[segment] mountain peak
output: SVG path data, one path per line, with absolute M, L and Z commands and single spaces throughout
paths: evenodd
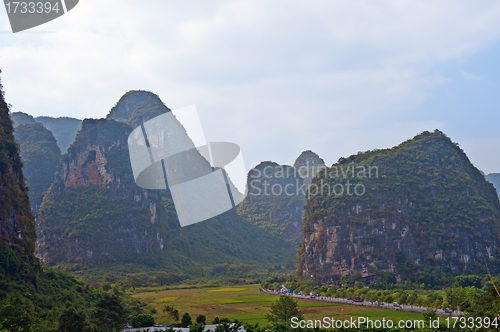
M 325 164 L 324 160 L 323 159 L 319 157 L 319 155 L 314 152 L 310 150 L 307 150 L 302 152 L 296 160 L 293 166 L 296 168 L 298 168 L 302 166 L 308 167 L 315 166 L 324 166 Z
M 123 95 L 107 116 L 107 119 L 112 119 L 121 122 L 128 123 L 135 126 L 156 116 L 170 111 L 170 109 L 165 106 L 159 97 L 159 96 L 151 92 L 142 90 L 131 90 Z

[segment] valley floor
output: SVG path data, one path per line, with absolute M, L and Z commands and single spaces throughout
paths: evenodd
M 179 311 L 180 317 L 187 311 L 194 321 L 198 315 L 205 315 L 209 325 L 216 316 L 220 318 L 225 317 L 242 322 L 253 324 L 258 323 L 262 326 L 268 325 L 265 315 L 269 312 L 272 303 L 276 300 L 276 296 L 260 292 L 260 284 L 231 287 L 214 288 L 204 287 L 184 289 L 180 286 L 176 289 L 166 289 L 162 287 L 143 289 L 138 289 L 131 295 L 143 300 L 151 305 L 157 312 L 153 315 L 157 324 L 168 323 L 175 323 L 162 311 L 165 306 L 172 306 Z M 371 319 L 382 319 L 398 321 L 402 319 L 409 320 L 423 320 L 423 315 L 419 313 L 391 310 L 386 308 L 362 306 L 357 306 L 345 303 L 335 303 L 331 301 L 319 301 L 302 298 L 297 298 L 300 309 L 307 320 L 323 319 L 325 317 L 330 317 L 339 320 L 361 317 L 367 317 Z

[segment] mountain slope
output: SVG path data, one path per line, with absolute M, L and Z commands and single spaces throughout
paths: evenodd
M 55 331 L 59 311 L 68 305 L 79 308 L 85 308 L 92 312 L 95 308 L 96 303 L 103 295 L 82 282 L 76 281 L 73 277 L 53 271 L 44 271 L 34 254 L 36 238 L 35 229 L 35 220 L 31 210 L 24 179 L 21 160 L 13 134 L 13 127 L 0 83 L 0 331 Z
M 62 153 L 65 153 L 74 140 L 78 131 L 80 130 L 82 124 L 82 120 L 77 119 L 68 117 L 62 117 L 56 118 L 45 116 L 41 116 L 34 119 L 38 122 L 42 124 L 53 133 L 54 136 Z
M 23 124 L 35 124 L 36 122 L 36 120 L 31 115 L 21 112 L 14 112 L 10 115 L 13 122 L 14 127 L 16 127 Z
M 53 181 L 57 166 L 60 160 L 61 156 L 60 150 L 54 137 L 51 132 L 38 122 L 34 124 L 24 124 L 16 127 L 14 133 L 15 138 L 20 147 L 20 154 L 23 164 L 23 172 L 25 176 L 27 184 L 30 190 L 29 194 L 32 210 L 36 215 L 42 202 L 44 192 L 48 189 Z
M 144 122 L 156 116 L 171 110 L 167 107 L 166 107 L 157 95 L 151 92 L 139 90 L 131 90 L 121 97 L 117 104 L 113 107 L 105 119 L 110 119 L 121 122 L 130 124 L 134 128 Z
M 307 202 L 304 220 L 303 238 L 299 252 L 298 274 L 308 277 L 312 275 L 319 282 L 333 282 L 359 271 L 367 281 L 374 280 L 384 271 L 394 272 L 400 278 L 414 278 L 430 283 L 435 272 L 459 273 L 483 270 L 483 258 L 495 262 L 489 266 L 495 266 L 498 259 L 500 220 L 500 204 L 494 188 L 470 162 L 464 152 L 441 132 L 425 132 L 392 149 L 369 151 L 344 159 L 316 177 L 310 190 L 318 191 Z
M 493 184 L 497 191 L 498 194 L 500 191 L 500 173 L 491 173 L 485 176 L 486 180 Z
M 11 117 L 14 123 L 14 127 L 18 127 L 19 125 L 41 123 L 46 128 L 51 131 L 56 140 L 59 147 L 62 152 L 65 153 L 74 140 L 77 133 L 81 128 L 82 120 L 68 117 L 62 117 L 56 118 L 45 116 L 35 117 L 22 112 L 12 112 Z
M 293 166 L 279 165 L 273 162 L 264 162 L 258 165 L 249 172 L 247 179 L 248 194 L 238 208 L 238 213 L 241 217 L 290 243 L 293 249 L 297 250 L 301 239 L 302 221 L 306 199 L 305 193 L 314 176 L 321 167 L 325 167 L 324 161 L 312 151 L 304 151 L 296 160 Z

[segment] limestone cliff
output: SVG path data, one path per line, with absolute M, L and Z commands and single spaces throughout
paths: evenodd
M 412 278 L 425 269 L 438 272 L 459 273 L 484 270 L 483 259 L 489 261 L 491 266 L 495 266 L 498 259 L 500 220 L 500 204 L 494 188 L 470 162 L 464 152 L 441 132 L 425 132 L 392 149 L 365 152 L 343 159 L 313 179 L 305 211 L 303 237 L 298 255 L 299 259 L 298 274 L 307 277 L 313 277 L 317 282 L 330 283 L 338 281 L 341 276 L 347 276 L 359 271 L 367 281 L 375 281 L 384 270 L 394 272 L 398 278 Z
M 58 167 L 56 178 L 42 204 L 38 226 L 38 256 L 47 263 L 81 261 L 100 263 L 104 261 L 121 261 L 134 260 L 141 256 L 161 252 L 167 235 L 167 225 L 158 222 L 158 203 L 160 199 L 157 194 L 136 186 L 131 172 L 127 145 L 127 139 L 132 127 L 112 120 L 96 120 L 86 119 L 76 139 L 62 159 Z

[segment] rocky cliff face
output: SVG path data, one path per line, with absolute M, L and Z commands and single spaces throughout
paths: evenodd
M 20 154 L 23 164 L 23 170 L 29 190 L 29 194 L 32 210 L 36 216 L 41 205 L 44 193 L 52 184 L 61 155 L 60 150 L 54 137 L 51 132 L 38 122 L 34 124 L 24 124 L 16 127 L 14 133 L 15 138 L 20 147 Z
M 250 171 L 247 180 L 248 194 L 238 209 L 238 214 L 244 218 L 271 233 L 279 236 L 291 244 L 296 251 L 301 238 L 302 223 L 307 189 L 318 170 L 325 166 L 324 162 L 316 153 L 309 151 L 305 151 L 298 157 L 293 166 L 279 165 L 273 162 L 263 162 Z
M 483 259 L 488 260 L 490 266 L 494 266 L 498 259 L 500 215 L 500 205 L 494 188 L 470 162 L 462 150 L 440 131 L 432 133 L 426 132 L 392 149 L 366 152 L 343 159 L 317 176 L 311 185 L 304 218 L 303 239 L 298 253 L 299 259 L 298 274 L 307 277 L 313 277 L 317 282 L 330 283 L 339 281 L 340 277 L 360 272 L 367 281 L 373 281 L 384 271 L 394 272 L 398 278 L 412 278 L 423 270 L 441 272 L 458 273 L 483 270 Z
M 132 176 L 128 153 L 127 140 L 132 127 L 112 120 L 94 120 L 86 119 L 77 137 L 59 164 L 56 179 L 44 201 L 40 213 L 38 228 L 38 256 L 47 263 L 81 261 L 99 263 L 106 261 L 125 261 L 142 256 L 161 252 L 168 235 L 166 223 L 159 223 L 159 212 L 158 203 L 160 199 L 157 194 L 137 187 Z
M 36 238 L 35 230 L 34 217 L 31 211 L 22 169 L 22 165 L 17 144 L 14 139 L 13 132 L 13 125 L 9 115 L 9 110 L 3 96 L 3 90 L 0 83 L 0 243 L 2 255 L 7 255 L 7 252 L 13 251 L 17 254 L 29 260 L 34 260 L 33 256 Z M 0 263 L 0 277 L 3 272 L 4 265 Z

